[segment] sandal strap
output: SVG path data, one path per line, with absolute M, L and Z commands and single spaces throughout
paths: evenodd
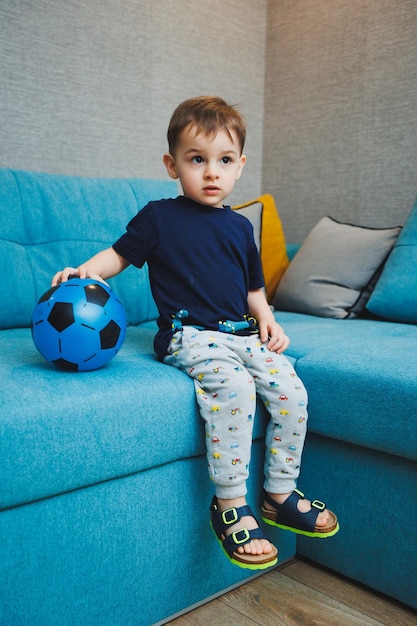
M 226 536 L 222 541 L 223 546 L 227 553 L 232 556 L 235 551 L 237 547 L 241 546 L 249 542 L 253 539 L 265 539 L 262 529 L 258 527 L 252 530 L 244 528 L 234 532 Z
M 311 502 L 311 509 L 305 513 L 300 511 L 297 506 L 299 500 L 304 498 L 304 494 L 296 488 L 282 505 L 273 500 L 266 491 L 265 494 L 265 501 L 272 506 L 277 511 L 276 522 L 282 525 L 291 527 L 310 532 L 314 532 L 317 518 L 320 512 L 324 511 L 326 507 L 325 503 L 315 500 Z
M 216 497 L 214 495 L 210 508 L 212 526 L 218 538 L 222 543 L 224 548 L 231 557 L 237 548 L 249 542 L 253 539 L 265 539 L 265 535 L 260 527 L 257 519 L 249 505 L 245 505 L 240 507 L 232 507 L 223 511 L 219 510 Z M 258 524 L 258 528 L 250 530 L 243 528 L 226 535 L 227 529 L 241 520 L 245 516 L 249 516 L 254 518 Z

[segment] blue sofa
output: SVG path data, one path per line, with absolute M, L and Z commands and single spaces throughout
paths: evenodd
M 0 623 L 19 626 L 39 626 L 93 624 L 121 626 L 155 624 L 248 579 L 252 574 L 229 564 L 218 547 L 207 518 L 212 489 L 207 476 L 203 426 L 197 412 L 192 381 L 186 375 L 156 361 L 152 346 L 157 312 L 149 288 L 147 271 L 130 268 L 110 282 L 126 308 L 129 324 L 124 345 L 115 358 L 102 369 L 78 374 L 57 370 L 43 360 L 34 347 L 29 326 L 34 303 L 48 287 L 53 273 L 64 265 L 76 263 L 115 241 L 129 220 L 148 200 L 176 194 L 176 184 L 170 181 L 92 179 L 5 170 L 0 170 L 0 205 L 2 229 L 0 256 L 3 267 L 0 380 L 0 538 L 2 549 L 0 572 Z M 298 553 L 417 608 L 414 578 L 417 469 L 417 436 L 414 403 L 417 391 L 417 326 L 366 319 L 339 320 L 281 311 L 275 314 L 292 339 L 288 354 L 309 391 L 309 429 L 299 486 L 308 495 L 326 500 L 339 517 L 342 530 L 330 540 L 307 539 L 267 527 L 283 562 Z M 249 502 L 258 509 L 261 496 L 265 408 L 257 406 Z
M 124 230 L 129 219 L 150 200 L 178 194 L 174 181 L 90 179 L 4 170 L 0 172 L 0 202 L 1 224 L 0 257 L 3 270 L 0 316 L 0 546 L 0 623 L 9 626 L 81 626 L 149 626 L 246 580 L 254 573 L 231 565 L 224 556 L 209 525 L 209 507 L 213 491 L 206 467 L 204 428 L 196 406 L 193 383 L 185 374 L 156 360 L 153 349 L 157 312 L 149 287 L 147 270 L 130 268 L 110 282 L 125 306 L 129 325 L 122 349 L 103 369 L 79 373 L 60 371 L 42 359 L 31 340 L 30 320 L 35 303 L 49 287 L 52 274 L 64 265 L 76 263 L 112 243 Z M 260 412 L 256 421 L 256 439 L 251 469 L 250 504 L 258 509 L 261 495 L 265 414 Z M 279 548 L 280 563 L 294 556 L 296 544 L 294 535 L 276 530 L 269 534 Z

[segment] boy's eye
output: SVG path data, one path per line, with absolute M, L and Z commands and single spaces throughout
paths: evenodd
M 201 156 L 195 156 L 192 158 L 192 162 L 198 164 L 204 163 L 202 162 L 204 161 L 203 158 Z
M 232 160 L 231 157 L 227 156 L 224 156 L 221 161 L 223 164 L 227 164 L 231 163 Z

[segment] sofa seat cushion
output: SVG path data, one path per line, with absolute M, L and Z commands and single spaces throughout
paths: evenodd
M 156 330 L 156 322 L 149 322 L 137 327 L 128 327 L 125 341 L 119 353 L 103 368 L 90 372 L 74 373 L 58 370 L 42 359 L 32 342 L 30 330 L 25 328 L 5 330 L 0 333 L 0 400 L 2 409 L 0 416 L 0 509 L 10 507 L 127 475 L 181 459 L 205 454 L 204 426 L 197 409 L 193 381 L 185 374 L 156 360 L 153 350 L 153 340 Z M 264 435 L 265 419 L 255 417 L 256 438 Z M 259 405 L 258 415 L 266 410 Z
M 275 315 L 292 341 L 287 352 L 297 358 L 296 368 L 309 393 L 309 429 L 313 432 L 407 458 L 417 460 L 417 432 L 413 415 L 416 395 L 417 346 L 417 328 L 410 325 L 362 319 L 344 320 L 328 319 L 299 314 L 282 312 Z
M 0 367 L 0 389 L 2 409 L 0 428 L 0 474 L 1 494 L 0 508 L 16 505 L 125 475 L 203 452 L 204 437 L 194 398 L 192 382 L 186 375 L 157 361 L 152 348 L 155 329 L 129 326 L 124 344 L 119 353 L 106 367 L 91 372 L 71 373 L 56 369 L 41 358 L 32 342 L 29 329 L 3 330 L 0 335 L 1 362 Z

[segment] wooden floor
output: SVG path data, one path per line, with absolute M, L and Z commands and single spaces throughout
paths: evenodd
M 213 626 L 218 623 L 224 626 L 351 626 L 375 626 L 379 625 L 394 626 L 417 626 L 417 612 L 388 599 L 344 578 L 338 577 L 326 570 L 306 561 L 296 560 L 271 571 L 186 614 L 168 622 L 172 626 Z

